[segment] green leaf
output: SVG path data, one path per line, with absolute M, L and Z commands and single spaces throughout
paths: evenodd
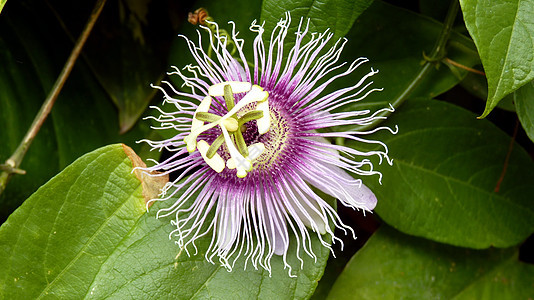
M 487 82 L 485 77 L 478 74 L 472 73 L 468 73 L 460 83 L 461 86 L 472 95 L 484 101 L 486 101 L 488 93 L 488 89 Z M 516 112 L 516 108 L 513 101 L 513 94 L 509 94 L 511 95 L 506 96 L 497 104 L 497 108 L 512 112 Z
M 486 117 L 502 98 L 514 91 L 534 78 L 534 31 L 534 23 L 531 18 L 534 10 L 534 0 L 519 0 L 494 2 L 470 0 L 460 0 L 465 23 L 479 51 L 488 81 L 489 93 L 485 109 L 481 117 Z
M 530 139 L 534 142 L 534 81 L 530 81 L 532 82 L 528 83 L 514 92 L 513 97 L 516 106 L 517 112 L 518 117 L 525 131 Z
M 409 100 L 385 122 L 384 126 L 394 127 L 398 124 L 399 132 L 395 136 L 385 130 L 372 135 L 368 139 L 383 141 L 389 148 L 390 156 L 393 160 L 393 166 L 384 165 L 379 168 L 383 175 L 382 186 L 374 180 L 365 181 L 378 197 L 378 204 L 375 210 L 386 223 L 406 233 L 453 245 L 475 248 L 508 247 L 520 243 L 534 231 L 534 214 L 531 197 L 534 193 L 534 164 L 529 156 L 519 145 L 515 144 L 508 162 L 505 162 L 509 149 L 511 138 L 488 121 L 475 119 L 473 114 L 453 105 L 440 101 L 424 99 L 419 101 Z M 501 182 L 500 176 L 506 166 L 506 172 Z M 352 142 L 347 145 L 361 148 Z
M 469 73 L 464 78 L 460 83 L 461 86 L 472 95 L 480 99 L 486 101 L 488 93 L 487 82 L 485 77 L 479 74 Z
M 281 18 L 283 18 L 287 11 L 291 14 L 292 21 L 289 32 L 295 32 L 298 27 L 300 19 L 303 18 L 304 25 L 308 18 L 310 21 L 310 32 L 323 32 L 327 29 L 334 34 L 333 39 L 334 41 L 344 36 L 348 32 L 359 15 L 366 10 L 373 0 L 328 0 L 324 1 L 304 0 L 295 1 L 273 0 L 265 0 L 262 5 L 261 20 L 265 21 L 266 35 L 268 38 L 273 29 Z M 286 36 L 286 44 L 292 44 L 295 39 L 294 34 Z
M 533 285 L 534 277 L 534 266 L 531 264 L 521 263 L 517 261 L 516 256 L 506 261 L 504 261 L 478 281 L 473 283 L 457 295 L 454 299 L 508 299 L 512 300 L 517 299 L 532 299 L 534 296 L 534 289 Z
M 3 9 L 7 1 L 8 0 L 0 0 L 0 14 Z
M 295 278 L 289 277 L 281 257 L 276 256 L 271 259 L 272 277 L 265 270 L 256 270 L 249 264 L 245 272 L 242 257 L 237 263 L 232 272 L 206 261 L 204 254 L 211 241 L 211 236 L 200 239 L 196 244 L 200 253 L 190 257 L 169 239 L 169 234 L 175 227 L 166 219 L 155 219 L 158 207 L 167 207 L 168 203 L 158 202 L 146 214 L 140 181 L 132 173 L 132 164 L 120 145 L 110 145 L 85 155 L 68 167 L 33 194 L 0 228 L 0 265 L 5 266 L 0 271 L 0 297 L 8 299 L 31 299 L 49 296 L 74 299 L 88 297 L 100 299 L 115 298 L 157 298 L 202 299 L 211 297 L 233 299 L 263 298 L 280 299 L 306 298 L 310 296 L 322 274 L 329 252 L 316 238 L 312 238 L 313 248 L 318 257 L 317 262 L 308 257 L 304 257 L 304 269 L 300 270 L 300 263 L 296 258 L 295 241 L 291 242 L 293 248 L 288 255 L 288 261 L 294 268 Z
M 140 183 L 131 172 L 131 165 L 120 144 L 97 150 L 82 157 L 42 187 L 18 208 L 0 228 L 0 258 L 2 267 L 0 289 L 7 299 L 40 298 L 51 294 L 61 298 L 80 298 L 81 288 L 89 284 L 102 263 L 113 249 L 112 245 L 120 242 L 122 238 L 145 212 L 145 207 L 141 192 Z
M 424 59 L 422 53 L 430 53 L 436 42 L 442 29 L 442 24 L 425 16 L 379 1 L 375 1 L 358 19 L 347 36 L 348 42 L 340 58 L 340 62 L 351 62 L 362 56 L 367 57 L 370 61 L 359 68 L 349 76 L 338 79 L 330 85 L 331 89 L 336 90 L 352 85 L 369 72 L 370 68 L 380 70 L 378 74 L 372 77 L 374 88 L 384 88 L 383 92 L 371 93 L 365 100 L 355 103 L 346 109 L 351 110 L 376 109 L 386 107 L 414 81 L 421 68 Z M 434 97 L 448 90 L 457 84 L 467 72 L 463 70 L 457 70 L 461 77 L 457 77 L 446 65 L 440 65 L 438 69 L 432 69 L 416 89 L 411 96 Z M 472 41 L 457 32 L 453 31 L 446 48 L 447 58 L 466 66 L 470 67 L 479 62 L 478 55 Z
M 534 266 L 525 264 L 518 261 L 516 252 L 510 249 L 478 251 L 448 246 L 404 235 L 387 227 L 383 227 L 373 235 L 364 247 L 354 255 L 336 282 L 327 299 L 503 299 L 528 299 L 534 296 L 532 285 L 534 278 Z

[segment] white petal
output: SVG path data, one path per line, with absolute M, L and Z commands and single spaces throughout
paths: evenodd
M 218 173 L 222 172 L 224 170 L 225 166 L 225 162 L 223 158 L 217 153 L 215 153 L 215 154 L 211 159 L 206 156 L 206 154 L 210 146 L 206 141 L 202 140 L 200 140 L 197 144 L 198 151 L 202 154 L 201 155 L 206 163 L 214 170 Z
M 228 112 L 223 118 L 224 119 L 234 115 L 235 114 L 244 107 L 250 103 L 259 102 L 265 101 L 268 97 L 268 92 L 265 92 L 262 88 L 257 85 L 253 85 L 250 91 L 235 105 L 233 109 Z
M 212 99 L 210 96 L 206 96 L 200 103 L 195 111 L 195 117 L 197 112 L 208 112 L 211 105 Z M 191 131 L 192 131 L 204 125 L 204 122 L 199 120 L 195 118 L 194 117 L 192 123 L 191 127 Z
M 227 82 L 223 82 L 210 86 L 208 90 L 209 95 L 214 96 L 224 96 L 224 86 L 228 85 L 232 88 L 232 92 L 235 93 L 240 93 L 247 92 L 251 90 L 251 83 L 247 82 L 229 81 Z
M 307 201 L 295 190 L 293 186 L 289 185 L 290 187 L 290 191 L 279 191 L 285 193 L 288 203 L 293 209 L 297 215 L 298 219 L 302 221 L 304 225 L 308 227 L 318 231 L 322 235 L 326 233 L 326 224 L 323 218 L 315 211 L 321 212 L 321 210 L 316 202 L 312 199 L 307 199 Z M 315 207 L 316 211 L 308 204 L 309 203 Z M 291 194 L 294 196 L 292 198 Z
M 265 146 L 263 143 L 259 142 L 251 145 L 247 147 L 248 149 L 249 154 L 248 158 L 252 161 L 256 160 L 265 150 Z
M 266 100 L 262 102 L 257 103 L 256 110 L 262 111 L 264 116 L 257 120 L 257 122 L 258 130 L 259 134 L 264 134 L 268 132 L 270 128 L 271 123 L 270 116 L 270 112 L 268 102 L 268 100 Z
M 376 207 L 377 203 L 377 199 L 374 193 L 366 186 L 362 183 L 360 187 L 354 194 L 354 198 L 360 199 L 359 203 L 360 202 L 366 203 L 365 204 L 365 206 L 367 210 L 372 210 Z
M 280 219 L 276 213 L 269 211 L 270 209 L 266 207 L 265 211 L 265 226 L 266 232 L 270 242 L 273 249 L 274 254 L 282 256 L 286 251 L 287 253 L 289 239 L 287 226 L 285 218 Z
M 345 203 L 353 207 L 364 209 L 369 211 L 375 208 L 377 203 L 377 199 L 373 192 L 360 181 L 355 179 L 342 169 L 334 165 L 320 162 L 315 162 L 328 170 L 331 175 L 319 178 L 311 178 L 307 175 L 303 174 L 308 182 L 325 193 L 340 200 L 343 203 Z M 330 151 L 333 155 L 332 157 L 339 160 L 339 153 L 334 149 L 325 147 L 324 149 Z M 317 136 L 308 139 L 329 144 L 329 143 L 325 138 Z M 336 182 L 335 178 L 342 179 Z M 350 184 L 344 183 L 346 182 L 350 182 Z
M 220 250 L 224 256 L 234 245 L 239 233 L 241 220 L 241 213 L 237 205 L 231 205 L 228 198 L 225 199 L 225 201 L 220 201 L 218 205 L 219 206 L 218 213 L 219 221 L 218 219 L 217 239 L 217 243 Z
M 346 205 L 356 208 L 367 210 L 369 211 L 375 208 L 377 203 L 377 199 L 373 192 L 362 183 L 354 178 L 338 167 L 330 164 L 324 164 L 320 163 L 322 167 L 328 169 L 329 175 L 322 177 L 310 177 L 305 174 L 301 174 L 306 178 L 306 181 L 327 194 L 338 199 Z

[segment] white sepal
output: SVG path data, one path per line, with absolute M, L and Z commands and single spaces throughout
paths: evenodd
M 268 100 L 264 100 L 266 101 L 258 102 L 258 103 L 256 107 L 256 110 L 262 111 L 264 116 L 257 120 L 257 122 L 258 130 L 259 134 L 264 134 L 268 132 L 270 128 L 271 123 L 270 116 L 270 112 L 269 107 Z
M 247 82 L 231 81 L 226 81 L 228 82 L 223 82 L 213 85 L 208 88 L 208 91 L 209 95 L 214 96 L 224 96 L 224 86 L 229 85 L 230 85 L 231 88 L 233 93 L 240 93 L 247 92 L 251 90 L 251 83 Z
M 206 141 L 202 140 L 200 140 L 197 144 L 197 146 L 198 150 L 206 163 L 214 170 L 218 173 L 222 172 L 224 170 L 225 166 L 225 162 L 223 158 L 217 153 L 215 153 L 215 154 L 211 159 L 206 156 L 206 154 L 210 146 Z

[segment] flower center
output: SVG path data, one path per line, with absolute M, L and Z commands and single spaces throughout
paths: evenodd
M 271 126 L 269 131 L 257 139 L 260 142 L 264 144 L 266 155 L 257 158 L 255 165 L 255 169 L 260 170 L 265 170 L 272 169 L 272 166 L 277 163 L 277 161 L 283 157 L 282 153 L 284 153 L 289 144 L 288 140 L 290 132 L 290 125 L 288 120 L 284 114 L 276 109 L 276 107 L 271 106 L 270 116 L 271 120 Z
M 262 135 L 268 132 L 271 126 L 271 118 L 268 100 L 269 93 L 265 91 L 259 86 L 244 82 L 228 81 L 211 86 L 208 90 L 209 95 L 204 98 L 196 109 L 192 122 L 190 134 L 184 138 L 188 151 L 191 153 L 198 149 L 205 162 L 214 170 L 220 174 L 226 167 L 230 169 L 237 169 L 237 177 L 244 178 L 252 169 L 254 161 L 265 151 L 265 145 L 260 142 L 247 145 L 243 136 L 243 132 L 246 128 L 245 123 L 256 119 L 258 133 Z M 227 113 L 222 116 L 209 112 L 213 97 L 223 96 L 225 101 Z M 210 144 L 204 140 L 197 141 L 200 134 L 217 126 L 220 128 L 221 134 Z M 225 161 L 217 152 L 224 142 L 231 157 Z M 234 93 L 247 93 L 236 105 Z

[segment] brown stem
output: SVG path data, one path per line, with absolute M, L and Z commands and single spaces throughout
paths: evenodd
M 474 69 L 461 64 L 448 58 L 443 59 L 448 63 L 456 67 L 466 70 L 466 71 L 478 74 L 483 76 L 487 75 L 485 73 L 479 70 Z
M 4 191 L 9 180 L 14 173 L 21 174 L 23 170 L 18 169 L 28 149 L 50 112 L 66 80 L 70 74 L 81 51 L 92 29 L 102 10 L 106 0 L 97 0 L 92 12 L 86 25 L 76 44 L 63 68 L 52 89 L 41 107 L 28 131 L 15 151 L 2 167 L 3 172 L 0 175 L 0 195 Z
M 500 187 L 507 171 L 507 166 L 508 168 L 509 161 L 513 148 L 517 136 L 519 125 L 519 120 L 520 119 L 516 118 L 516 122 L 512 138 L 509 145 L 508 152 L 505 159 L 502 171 L 500 177 L 497 182 L 496 186 L 494 190 L 495 193 L 499 193 Z

